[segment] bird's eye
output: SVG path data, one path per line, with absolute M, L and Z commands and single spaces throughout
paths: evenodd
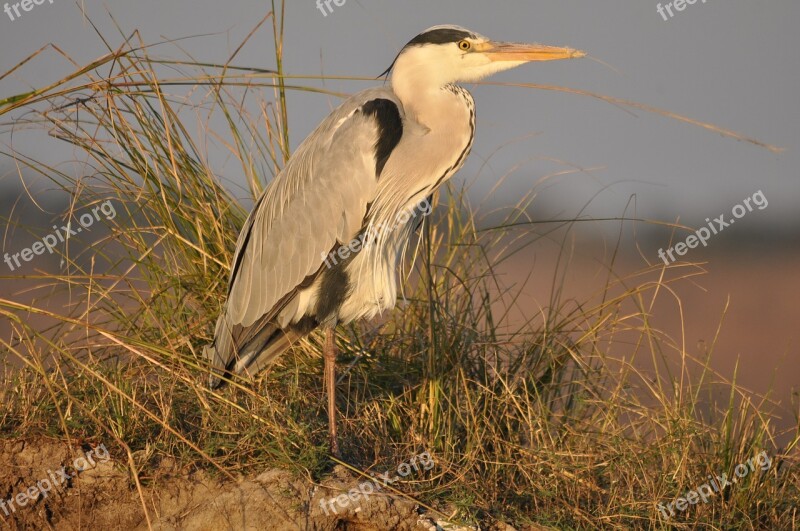
M 471 44 L 470 42 L 465 40 L 460 40 L 462 41 L 459 41 L 458 45 L 461 50 L 466 51 L 470 49 L 471 48 Z

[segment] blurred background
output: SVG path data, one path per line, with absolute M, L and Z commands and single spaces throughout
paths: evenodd
M 565 241 L 570 251 L 570 266 L 564 280 L 564 296 L 582 300 L 603 287 L 611 273 L 618 277 L 659 261 L 658 250 L 684 240 L 688 233 L 656 222 L 698 227 L 725 213 L 760 189 L 769 207 L 754 210 L 710 240 L 707 248 L 690 250 L 682 259 L 698 264 L 673 295 L 651 308 L 655 325 L 700 359 L 711 350 L 714 369 L 738 381 L 759 397 L 768 394 L 787 427 L 798 414 L 800 286 L 800 157 L 796 148 L 800 137 L 800 36 L 795 27 L 800 18 L 800 4 L 791 0 L 697 2 L 665 22 L 653 2 L 525 1 L 416 0 L 400 2 L 347 0 L 325 16 L 313 0 L 289 2 L 285 16 L 284 67 L 288 74 L 309 77 L 298 84 L 322 87 L 347 94 L 383 82 L 323 79 L 319 76 L 378 77 L 407 40 L 433 24 L 456 23 L 498 40 L 534 41 L 585 49 L 593 59 L 529 65 L 492 78 L 508 86 L 469 85 L 477 102 L 478 128 L 472 155 L 454 181 L 457 187 L 468 182 L 472 201 L 487 211 L 515 204 L 524 193 L 536 192 L 529 214 L 535 220 L 582 219 L 571 232 L 550 244 L 534 245 L 504 265 L 504 274 L 524 288 L 519 320 L 540 311 L 550 298 Z M 166 42 L 149 53 L 165 58 L 224 63 L 269 9 L 268 3 L 242 0 L 226 4 L 206 0 L 70 2 L 58 0 L 35 7 L 15 20 L 0 12 L 0 76 L 50 42 L 80 66 L 107 52 L 93 25 L 116 47 L 136 29 L 142 43 Z M 24 170 L 14 157 L 29 156 L 77 177 L 85 171 L 81 154 L 40 128 L 12 126 L 26 111 L 0 117 L 0 208 L 3 218 L 46 229 L 68 206 L 69 197 L 46 179 Z M 0 99 L 53 83 L 77 67 L 53 48 L 0 79 Z M 240 167 L 212 132 L 225 129 L 222 117 L 198 120 L 196 134 L 219 178 L 245 203 L 251 202 Z M 294 148 L 341 99 L 312 92 L 290 91 L 288 98 L 291 144 Z M 736 132 L 782 150 L 770 149 L 653 113 L 574 94 L 509 86 L 513 83 L 536 83 L 584 90 L 649 105 Z M 57 272 L 61 264 L 44 256 L 13 272 L 0 262 L 0 297 L 26 302 L 37 271 Z M 234 64 L 264 68 L 275 67 L 271 33 L 262 28 L 237 54 Z M 32 235 L 3 220 L 2 253 L 14 253 L 36 241 Z M 618 221 L 623 217 L 649 221 Z

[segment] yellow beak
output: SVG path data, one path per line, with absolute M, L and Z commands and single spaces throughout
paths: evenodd
M 545 61 L 585 57 L 586 53 L 582 51 L 564 47 L 558 47 L 539 44 L 508 43 L 502 42 L 492 42 L 491 41 L 482 44 L 478 50 L 482 52 L 492 61 Z

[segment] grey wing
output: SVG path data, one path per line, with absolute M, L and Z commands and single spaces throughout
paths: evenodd
M 402 132 L 402 106 L 388 89 L 372 89 L 353 96 L 332 113 L 298 148 L 283 170 L 262 194 L 240 233 L 234 256 L 226 304 L 217 322 L 214 341 L 206 350 L 206 356 L 218 374 L 228 371 L 240 372 L 255 363 L 273 342 L 270 358 L 279 355 L 294 338 L 308 331 L 302 329 L 286 330 L 286 323 L 277 324 L 274 320 L 283 307 L 293 302 L 299 290 L 310 285 L 323 268 L 324 259 L 333 248 L 351 240 L 361 230 L 369 203 L 375 198 L 380 171 Z M 212 377 L 212 386 L 219 382 L 218 377 Z

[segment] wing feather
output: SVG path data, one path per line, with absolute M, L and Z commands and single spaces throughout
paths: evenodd
M 366 112 L 373 108 L 375 100 L 387 100 L 395 105 L 397 117 L 402 117 L 402 106 L 389 89 L 380 88 L 368 90 L 353 96 L 332 113 L 298 148 L 283 170 L 265 190 L 247 220 L 238 238 L 229 285 L 229 296 L 217 323 L 214 342 L 205 353 L 219 371 L 229 366 L 239 350 L 262 331 L 288 303 L 298 310 L 298 301 L 293 299 L 300 287 L 305 286 L 324 268 L 323 259 L 335 246 L 347 243 L 357 235 L 363 224 L 368 205 L 376 196 L 380 170 L 387 155 L 380 153 L 384 160 L 378 158 L 379 141 L 385 152 L 384 125 L 376 112 Z

